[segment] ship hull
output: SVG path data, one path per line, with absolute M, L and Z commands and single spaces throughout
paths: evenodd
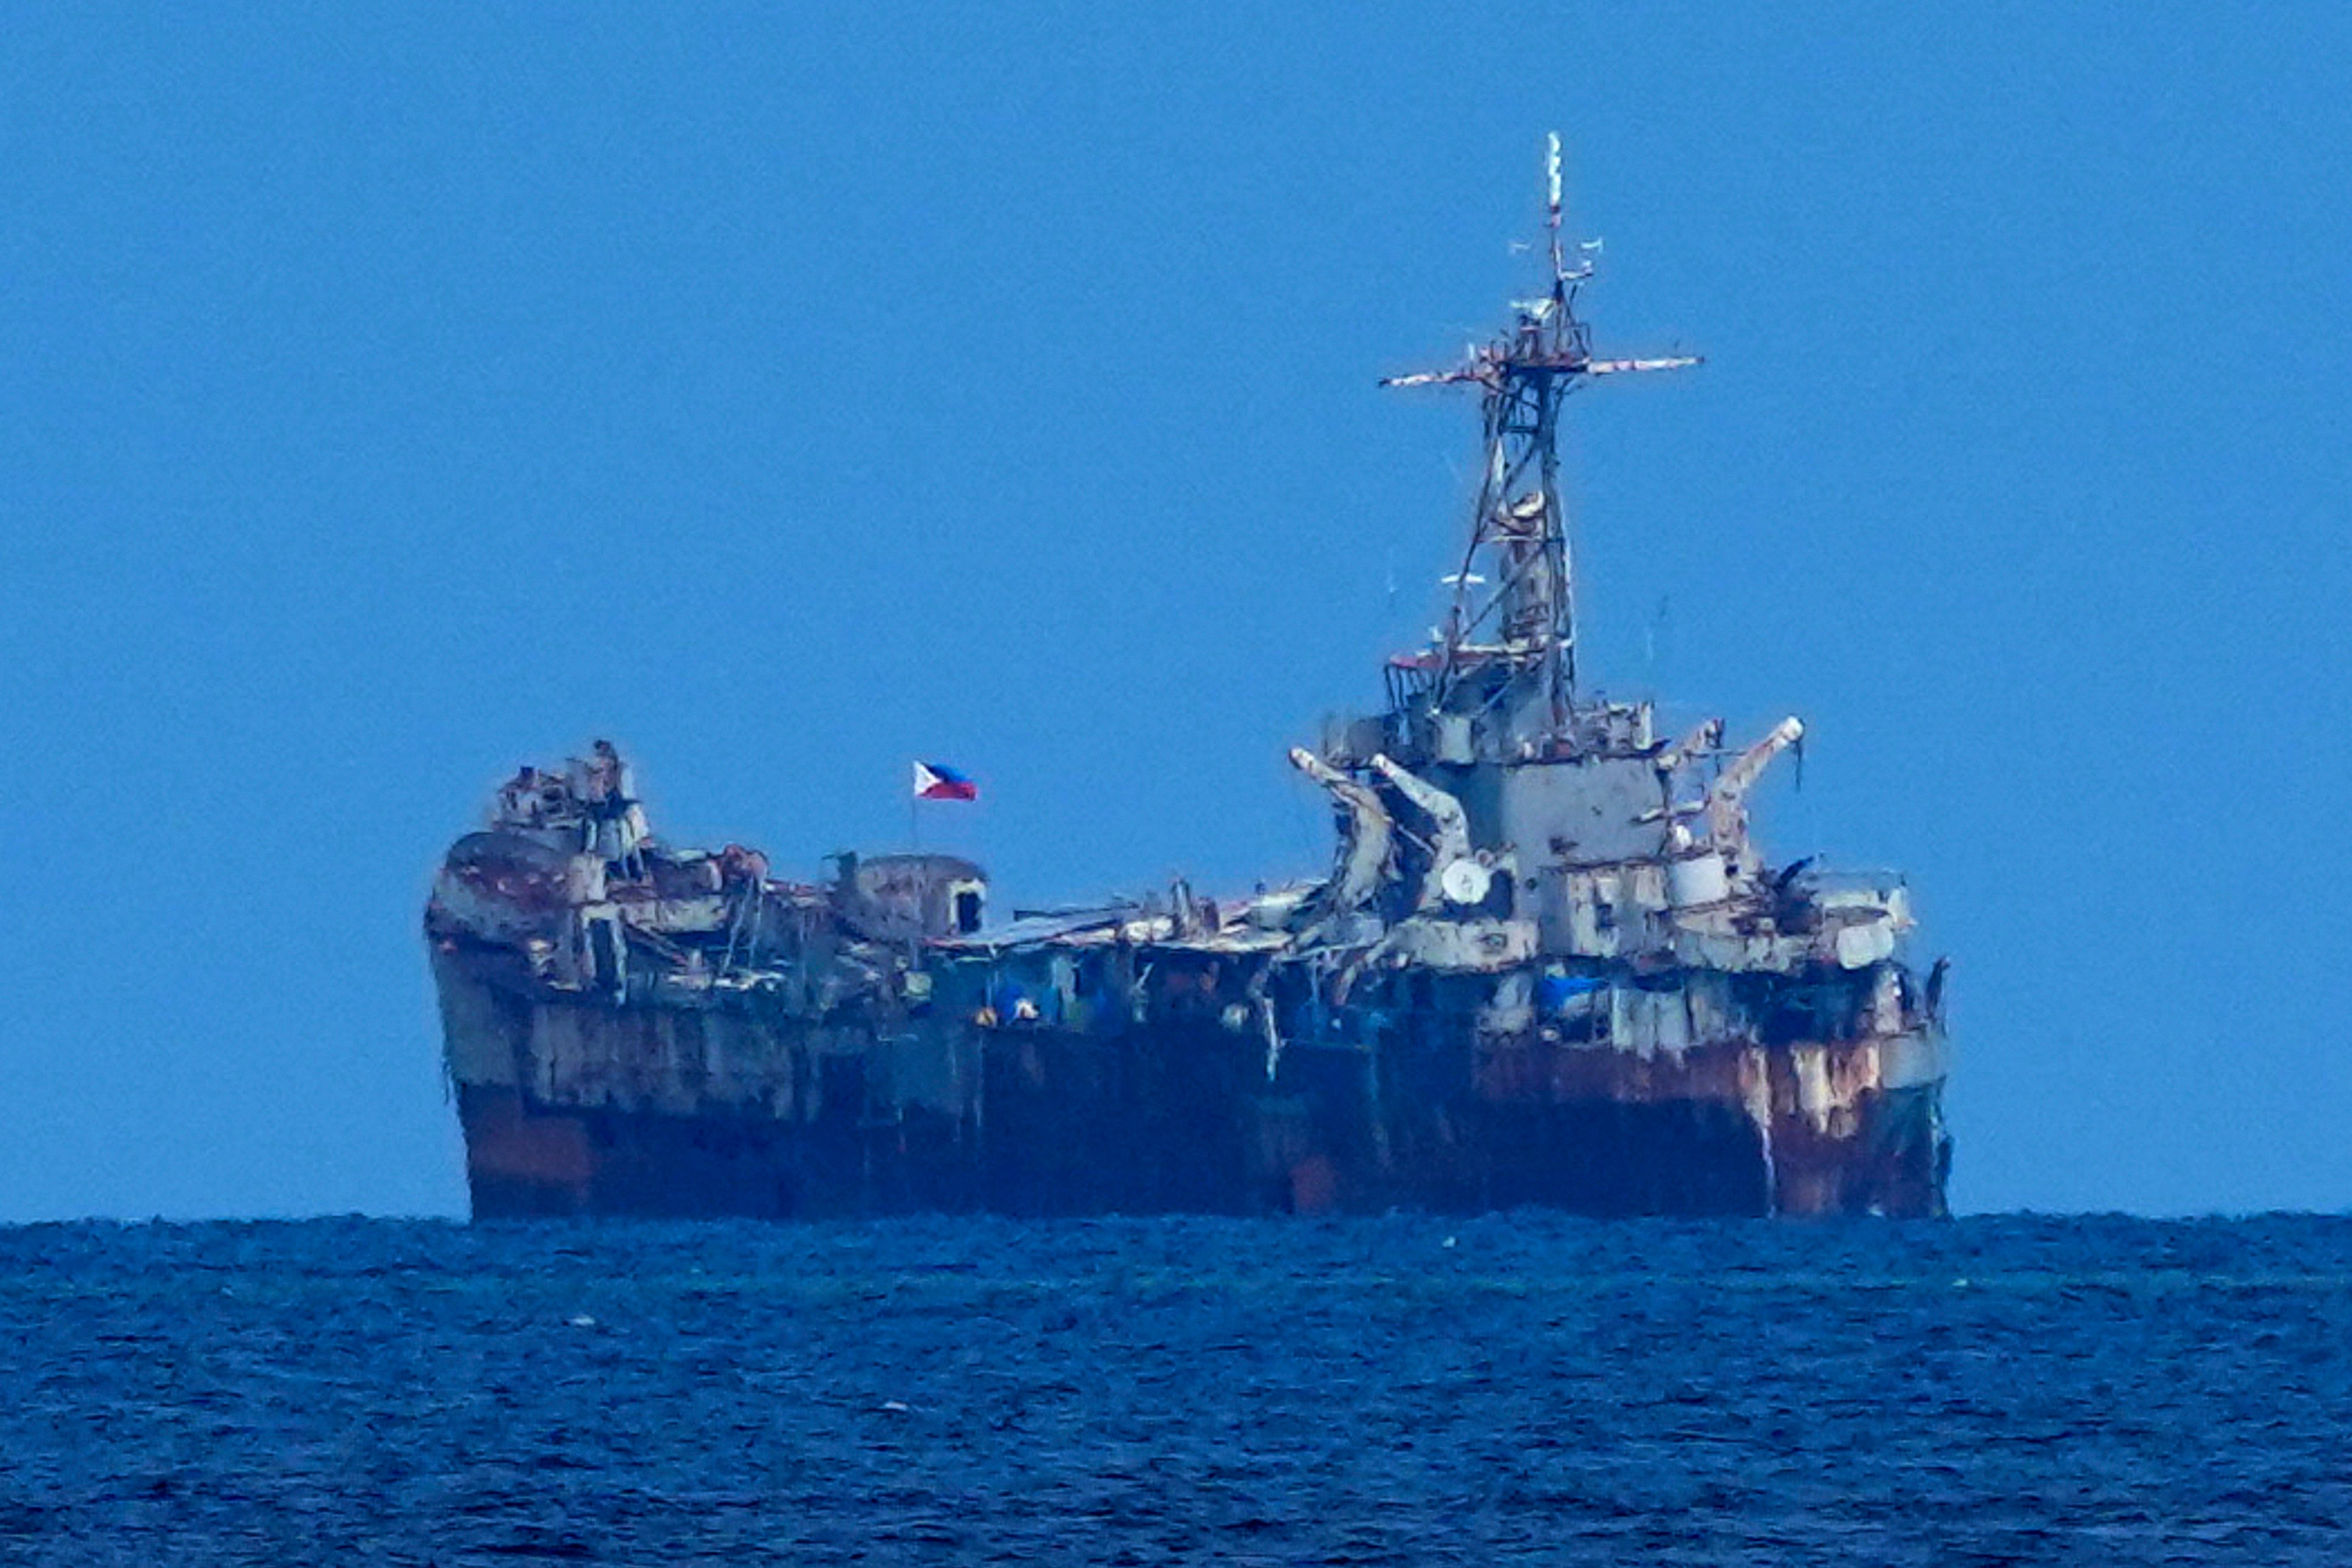
M 803 1218 L 958 1211 L 1035 1216 L 1173 1212 L 1483 1211 L 1532 1204 L 1591 1216 L 1940 1215 L 1948 1145 L 1941 1124 L 1939 1046 L 1934 1040 L 1720 1041 L 1650 1053 L 1479 1034 L 1434 1016 L 1370 1045 L 1276 1050 L 1206 1018 L 1125 1022 L 1111 1030 L 914 1018 L 883 1030 L 816 1028 L 760 1009 L 639 1007 L 499 985 L 451 958 L 439 965 L 451 1069 L 477 1219 L 576 1216 Z

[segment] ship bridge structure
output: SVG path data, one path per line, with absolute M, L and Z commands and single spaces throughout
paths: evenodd
M 1598 358 L 1579 311 L 1591 253 L 1565 240 L 1557 137 L 1545 165 L 1547 285 L 1458 366 L 1384 384 L 1474 388 L 1480 410 L 1480 479 L 1431 643 L 1385 662 L 1383 710 L 1337 724 L 1289 758 L 1330 800 L 1336 843 L 1328 874 L 1220 899 L 1179 883 L 1146 896 L 993 917 L 982 869 L 943 855 L 836 856 L 828 879 L 781 881 L 753 850 L 675 851 L 652 833 L 629 767 L 605 742 L 561 769 L 523 768 L 445 861 L 425 915 L 476 1213 L 818 1214 L 963 1208 L 1029 1213 L 1552 1206 L 1591 1214 L 1942 1214 L 1951 1146 L 1943 1121 L 1945 964 L 1914 969 L 1910 895 L 1902 879 L 1771 862 L 1751 833 L 1750 797 L 1805 730 L 1797 717 L 1735 740 L 1717 719 L 1664 737 L 1648 704 L 1612 701 L 1582 685 L 1557 440 L 1567 398 L 1596 378 L 1696 367 L 1696 357 Z

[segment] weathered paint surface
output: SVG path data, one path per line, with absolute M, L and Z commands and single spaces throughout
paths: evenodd
M 1227 1027 L 1224 1011 L 1249 984 L 1242 969 L 1172 968 L 1139 1022 L 1125 998 L 1094 1015 L 1006 1017 L 986 1003 L 1030 998 L 1013 966 L 963 964 L 924 1012 L 828 1025 L 792 1019 L 761 998 L 693 1009 L 509 992 L 447 953 L 437 965 L 478 1217 L 563 1214 L 832 1216 L 971 1208 L 1025 1214 L 1180 1211 L 1249 1213 L 1416 1207 L 1465 1211 L 1536 1203 L 1591 1214 L 1940 1213 L 1944 1152 L 1932 1082 L 1889 1082 L 1887 1042 L 1701 1043 L 1652 1051 L 1485 1033 L 1467 994 L 1409 1013 L 1410 998 L 1364 998 L 1368 1015 L 1402 1004 L 1372 1036 L 1285 1048 L 1272 1064 L 1261 1035 Z

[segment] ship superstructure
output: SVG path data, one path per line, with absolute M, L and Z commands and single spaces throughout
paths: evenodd
M 1547 180 L 1548 287 L 1459 367 L 1388 384 L 1473 386 L 1481 399 L 1481 476 L 1444 617 L 1427 645 L 1387 661 L 1385 708 L 1289 755 L 1331 799 L 1338 843 L 1328 876 L 1239 899 L 1205 899 L 1180 883 L 1160 897 L 992 922 L 981 868 L 941 855 L 842 856 L 824 882 L 776 880 L 755 851 L 672 851 L 651 833 L 627 767 L 608 745 L 553 774 L 525 768 L 501 791 L 488 827 L 452 848 L 426 913 L 476 1212 L 818 1215 L 924 1208 L 1062 1212 L 1555 1206 L 1596 1214 L 1942 1213 L 1950 1145 L 1941 1118 L 1943 964 L 1919 978 L 1899 953 L 1913 919 L 1901 880 L 1772 865 L 1749 833 L 1749 793 L 1804 728 L 1793 716 L 1736 746 L 1717 720 L 1661 737 L 1649 704 L 1611 701 L 1580 685 L 1571 555 L 1556 455 L 1564 401 L 1594 378 L 1693 366 L 1695 358 L 1601 359 L 1577 310 L 1591 265 L 1568 261 L 1555 138 Z

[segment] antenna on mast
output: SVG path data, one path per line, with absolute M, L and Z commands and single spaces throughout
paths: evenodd
M 1544 748 L 1568 741 L 1575 703 L 1575 632 L 1570 556 L 1558 474 L 1557 438 L 1560 403 L 1589 376 L 1685 368 L 1702 362 L 1697 356 L 1602 360 L 1591 356 L 1589 329 L 1574 314 L 1577 288 L 1593 275 L 1596 246 L 1586 246 L 1573 271 L 1566 263 L 1560 137 L 1553 131 L 1546 141 L 1546 225 L 1552 275 L 1546 298 L 1514 302 L 1515 319 L 1498 338 L 1472 349 L 1465 363 L 1453 370 L 1385 378 L 1383 387 L 1475 384 L 1481 388 L 1486 460 L 1463 564 L 1446 579 L 1454 595 L 1432 659 L 1430 702 L 1436 711 L 1475 712 L 1504 706 L 1514 687 L 1532 687 L 1549 702 Z
M 1562 209 L 1561 141 L 1558 133 L 1554 131 L 1547 134 L 1548 219 L 1550 256 L 1556 288 L 1565 281 L 1565 269 L 1561 238 Z

